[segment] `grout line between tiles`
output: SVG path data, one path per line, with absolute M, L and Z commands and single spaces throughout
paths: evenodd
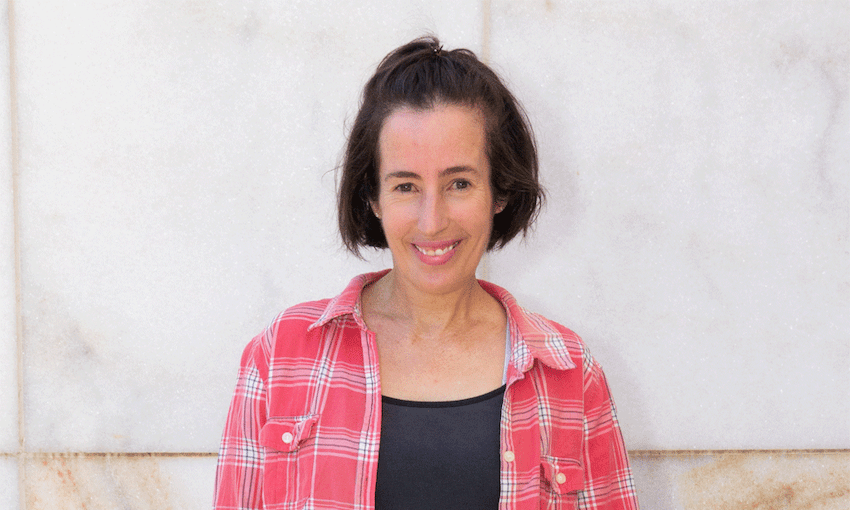
M 21 310 L 21 269 L 19 231 L 20 224 L 19 213 L 20 202 L 18 181 L 19 167 L 19 147 L 16 60 L 14 0 L 7 0 L 6 16 L 8 36 L 9 76 L 10 138 L 10 159 L 12 206 L 13 260 L 14 270 L 16 361 L 17 378 L 18 450 L 17 454 L 19 509 L 25 510 L 27 498 L 26 489 L 26 462 L 25 464 L 26 442 L 24 412 L 24 397 L 23 326 Z
M 492 0 L 482 0 L 482 59 L 484 63 L 489 65 L 491 57 L 491 16 Z
M 491 53 L 491 0 L 482 0 L 482 11 L 481 58 L 484 63 L 490 65 Z M 489 281 L 491 270 L 491 256 L 490 251 L 485 251 L 480 263 L 479 272 L 479 278 Z
M 816 455 L 850 455 L 850 449 L 745 449 L 739 450 L 720 449 L 716 450 L 629 450 L 629 456 L 633 458 L 656 457 L 677 457 L 731 455 L 793 455 L 797 456 Z M 29 460 L 34 459 L 69 458 L 117 458 L 122 457 L 139 458 L 216 458 L 219 453 L 201 452 L 48 452 L 30 452 L 26 453 L 0 453 L 0 458 L 12 458 L 17 457 Z
M 200 458 L 214 458 L 218 456 L 218 453 L 201 452 L 128 452 L 124 453 L 120 452 L 28 452 L 24 453 L 0 453 L 0 459 L 16 457 L 26 460 L 45 459 L 54 459 L 58 458 L 62 459 L 73 458 Z
M 739 450 L 729 449 L 725 449 L 711 450 L 629 450 L 628 455 L 633 458 L 650 457 L 676 457 L 699 456 L 736 455 L 841 455 L 850 454 L 850 449 L 743 449 Z

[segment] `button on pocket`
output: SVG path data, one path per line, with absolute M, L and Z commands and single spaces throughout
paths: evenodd
M 292 452 L 300 448 L 305 441 L 312 437 L 314 427 L 318 419 L 318 414 L 313 416 L 286 418 L 272 418 L 261 429 L 259 441 L 262 446 L 281 452 Z
M 549 457 L 545 457 L 541 463 L 541 469 L 542 485 L 548 485 L 548 490 L 556 494 L 563 495 L 582 490 L 584 485 L 584 473 L 581 465 L 577 460 Z
M 263 497 L 267 508 L 303 508 L 302 504 L 295 507 L 295 503 L 309 496 L 314 467 L 311 452 L 315 445 L 319 415 L 270 418 L 260 431 L 259 441 L 264 450 L 263 465 Z

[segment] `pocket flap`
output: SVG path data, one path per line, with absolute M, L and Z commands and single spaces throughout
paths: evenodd
M 571 459 L 565 459 L 548 457 L 544 459 L 541 465 L 543 478 L 548 482 L 552 492 L 559 494 L 565 494 L 582 490 L 584 486 L 584 471 L 581 465 L 578 461 Z
M 302 444 L 306 440 L 312 436 L 314 426 L 318 419 L 318 414 L 314 416 L 287 418 L 272 418 L 263 426 L 260 432 L 259 441 L 262 446 L 282 452 L 289 452 L 296 451 Z

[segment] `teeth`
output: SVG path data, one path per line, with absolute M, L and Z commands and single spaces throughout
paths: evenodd
M 453 249 L 457 246 L 458 242 L 456 242 L 451 245 L 443 249 L 431 250 L 427 250 L 417 245 L 414 245 L 418 251 L 428 256 L 441 256 Z

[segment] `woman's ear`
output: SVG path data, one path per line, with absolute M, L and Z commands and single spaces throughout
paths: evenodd
M 368 202 L 373 213 L 377 218 L 379 221 L 381 218 L 380 211 L 380 207 L 377 201 L 371 200 Z
M 497 214 L 501 213 L 505 208 L 507 204 L 507 200 L 503 198 L 499 199 L 494 200 L 494 215 Z

